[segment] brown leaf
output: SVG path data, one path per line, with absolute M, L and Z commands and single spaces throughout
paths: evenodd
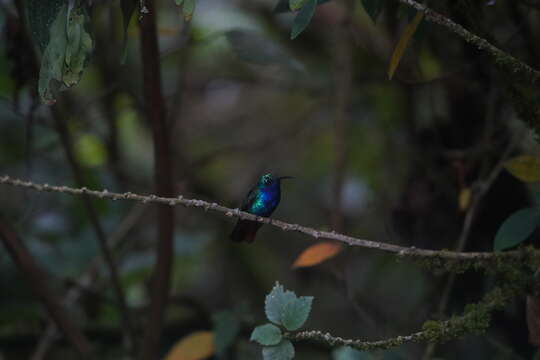
M 337 255 L 342 249 L 342 245 L 330 242 L 324 242 L 317 244 L 313 245 L 304 250 L 297 258 L 292 266 L 292 268 L 308 267 L 317 265 L 324 261 L 329 259 Z
M 522 155 L 517 157 L 516 157 L 509 160 L 504 163 L 504 167 L 513 175 L 522 181 L 527 182 L 540 182 L 540 157 L 531 155 Z
M 536 346 L 540 346 L 540 298 L 531 296 L 527 296 L 526 309 L 526 316 L 529 333 L 529 342 Z
M 416 31 L 423 17 L 424 13 L 419 11 L 415 16 L 413 20 L 405 27 L 404 31 L 399 40 L 394 50 L 389 64 L 388 75 L 390 80 L 391 80 L 400 62 L 403 55 L 409 44 L 410 40 Z
M 214 354 L 214 336 L 212 332 L 208 331 L 197 331 L 186 336 L 177 342 L 168 353 L 165 358 L 165 360 L 200 360 L 205 359 Z

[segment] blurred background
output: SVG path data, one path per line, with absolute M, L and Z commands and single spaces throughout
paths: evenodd
M 319 6 L 309 26 L 296 40 L 289 40 L 294 13 L 276 10 L 276 0 L 198 0 L 192 22 L 185 22 L 173 1 L 158 1 L 158 29 L 163 88 L 172 143 L 175 193 L 237 208 L 250 187 L 264 173 L 295 176 L 282 185 L 282 201 L 273 218 L 371 240 L 432 249 L 456 249 L 465 218 L 474 204 L 471 227 L 462 245 L 466 251 L 491 251 L 495 231 L 508 215 L 532 202 L 527 188 L 502 170 L 481 197 L 468 198 L 475 185 L 486 181 L 504 157 L 523 148 L 536 153 L 535 138 L 526 125 L 528 113 L 516 94 L 536 96 L 538 91 L 520 85 L 509 75 L 499 71 L 493 61 L 442 27 L 422 21 L 391 82 L 386 75 L 390 56 L 405 27 L 416 13 L 394 1 L 385 1 L 375 24 L 360 1 L 330 1 Z M 165 355 L 178 340 L 197 330 L 213 330 L 219 316 L 233 318 L 240 331 L 221 359 L 260 359 L 260 346 L 248 341 L 253 327 L 264 322 L 264 298 L 277 280 L 298 294 L 316 297 L 306 326 L 347 338 L 375 340 L 417 332 L 426 319 L 461 313 L 466 303 L 479 301 L 493 280 L 475 272 L 458 275 L 444 300 L 448 277 L 380 252 L 350 246 L 315 267 L 291 268 L 303 250 L 316 243 L 314 238 L 264 225 L 253 245 L 231 243 L 228 237 L 235 219 L 196 209 L 178 207 L 175 214 L 174 257 L 170 303 L 166 310 L 161 355 Z M 61 94 L 53 108 L 42 104 L 36 94 L 36 74 L 19 12 L 21 2 L 1 1 L 0 19 L 0 174 L 56 185 L 77 186 L 54 119 L 63 118 L 86 187 L 147 194 L 154 193 L 152 131 L 143 111 L 142 75 L 137 12 L 129 25 L 126 63 L 122 66 L 123 38 L 122 15 L 118 1 L 93 1 L 91 12 L 95 51 L 79 85 Z M 49 285 L 61 296 L 72 294 L 68 307 L 73 319 L 83 328 L 103 359 L 123 359 L 121 318 L 90 219 L 80 198 L 0 186 L 1 211 L 53 281 Z M 128 305 L 136 322 L 141 321 L 150 300 L 149 281 L 155 258 L 156 206 L 122 201 L 92 200 L 113 252 Z M 51 327 L 49 317 L 8 255 L 0 250 L 0 359 L 70 359 L 77 354 Z M 540 4 L 532 0 L 501 1 L 459 0 L 430 3 L 435 9 L 534 67 L 539 65 Z M 437 347 L 427 358 L 462 359 L 529 359 L 535 351 L 528 343 L 523 301 L 517 301 L 496 316 L 487 334 L 473 335 Z M 416 344 L 374 353 L 380 359 L 425 359 L 426 345 Z M 296 344 L 297 359 L 329 359 L 333 350 L 307 342 Z

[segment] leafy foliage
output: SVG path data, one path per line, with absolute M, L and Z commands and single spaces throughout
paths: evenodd
M 283 326 L 288 330 L 294 331 L 301 327 L 307 319 L 310 313 L 313 297 L 297 297 L 295 293 L 291 291 L 285 291 L 282 285 L 277 282 L 270 294 L 266 296 L 265 305 L 265 311 L 268 319 L 274 323 Z
M 513 175 L 522 181 L 527 182 L 540 182 L 540 157 L 531 155 L 522 155 L 517 157 L 516 157 L 509 160 L 504 163 L 504 167 Z
M 325 261 L 334 257 L 341 252 L 343 248 L 340 244 L 329 242 L 325 242 L 313 245 L 304 250 L 296 259 L 292 266 L 294 268 L 308 267 L 317 265 Z
M 165 357 L 165 360 L 201 360 L 210 356 L 214 353 L 213 336 L 212 332 L 204 331 L 199 331 L 190 334 L 177 342 Z
M 263 347 L 262 353 L 264 360 L 289 360 L 294 358 L 295 353 L 294 348 L 292 344 L 289 340 L 284 340 L 276 346 L 271 346 Z
M 291 39 L 295 39 L 298 35 L 304 31 L 310 22 L 315 12 L 317 5 L 317 0 L 307 0 L 301 8 L 295 18 L 293 24 L 291 32 Z
M 519 210 L 506 219 L 500 227 L 496 235 L 494 243 L 494 250 L 499 251 L 507 249 L 517 245 L 526 240 L 540 224 L 540 208 L 536 207 L 527 208 Z
M 416 31 L 419 25 L 423 18 L 423 12 L 418 12 L 414 18 L 405 28 L 392 54 L 391 59 L 389 64 L 388 75 L 389 79 L 391 80 L 405 52 L 412 37 Z
M 255 341 L 262 345 L 267 346 L 277 345 L 281 342 L 282 338 L 281 330 L 273 324 L 268 323 L 268 324 L 258 326 L 252 332 L 250 340 Z

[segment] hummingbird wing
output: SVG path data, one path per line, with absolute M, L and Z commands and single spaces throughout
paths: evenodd
M 241 205 L 241 210 L 244 211 L 250 212 L 251 206 L 255 200 L 257 195 L 257 187 L 253 186 L 250 190 L 247 195 L 244 199 Z
M 261 223 L 251 221 L 247 220 L 239 219 L 235 227 L 230 235 L 231 240 L 235 242 L 243 242 L 252 243 L 258 230 L 262 225 Z M 241 208 L 242 211 L 250 212 L 252 205 L 255 200 L 257 196 L 257 188 L 255 184 L 250 190 L 242 203 Z

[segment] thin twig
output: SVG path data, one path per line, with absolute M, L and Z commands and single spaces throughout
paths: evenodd
M 499 253 L 489 252 L 459 252 L 443 250 L 433 250 L 402 246 L 369 240 L 361 239 L 339 233 L 319 230 L 312 228 L 265 217 L 261 217 L 242 211 L 202 200 L 185 198 L 181 195 L 175 198 L 136 194 L 130 192 L 122 193 L 109 192 L 108 190 L 97 191 L 86 188 L 76 188 L 36 183 L 6 176 L 0 176 L 0 184 L 16 186 L 41 191 L 61 193 L 79 196 L 86 195 L 103 199 L 135 201 L 145 203 L 165 204 L 171 206 L 179 206 L 201 208 L 206 211 L 214 211 L 232 217 L 268 224 L 285 231 L 294 231 L 302 233 L 317 239 L 324 239 L 340 241 L 349 245 L 393 253 L 401 257 L 424 258 L 437 258 L 442 260 L 465 261 L 479 261 L 483 260 L 519 258 L 523 257 L 523 252 L 518 250 Z M 532 250 L 536 256 L 539 250 Z
M 397 0 L 401 3 L 423 12 L 426 20 L 444 27 L 460 37 L 480 50 L 484 51 L 494 58 L 495 62 L 503 68 L 512 73 L 521 75 L 522 79 L 534 84 L 540 82 L 540 72 L 523 62 L 493 45 L 485 39 L 469 31 L 462 26 L 454 22 L 448 18 L 421 4 L 414 0 Z

